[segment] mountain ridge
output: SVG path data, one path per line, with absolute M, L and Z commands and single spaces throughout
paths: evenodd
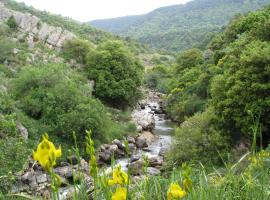
M 130 37 L 136 39 L 141 42 L 150 45 L 151 47 L 175 51 L 185 50 L 192 47 L 196 47 L 205 46 L 201 43 L 207 43 L 211 38 L 211 34 L 215 33 L 221 30 L 222 26 L 228 23 L 232 17 L 239 13 L 244 13 L 262 8 L 270 2 L 269 0 L 222 0 L 196 0 L 183 4 L 176 5 L 159 8 L 147 14 L 141 15 L 137 15 L 101 20 L 95 20 L 88 23 L 95 27 L 125 37 Z

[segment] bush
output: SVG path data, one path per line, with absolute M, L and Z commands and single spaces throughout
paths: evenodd
M 203 163 L 207 163 L 220 164 L 221 158 L 226 152 L 228 144 L 227 138 L 223 136 L 221 132 L 215 127 L 215 123 L 216 117 L 211 109 L 207 109 L 205 112 L 196 114 L 192 117 L 187 119 L 180 127 L 176 129 L 175 134 L 175 142 L 172 148 L 171 152 L 169 156 L 170 161 L 177 166 L 183 162 L 192 161 L 198 161 Z
M 177 71 L 179 72 L 184 69 L 194 67 L 198 65 L 203 63 L 203 56 L 200 50 L 194 48 L 180 53 L 177 58 Z
M 6 21 L 7 25 L 11 28 L 9 29 L 16 30 L 18 26 L 14 17 L 15 16 L 11 16 L 7 21 L 7 23 Z
M 0 138 L 4 138 L 8 136 L 16 136 L 17 132 L 16 123 L 16 116 L 15 114 L 5 115 L 1 115 L 0 113 Z
M 138 61 L 121 42 L 117 41 L 109 41 L 102 44 L 97 48 L 97 50 L 89 53 L 87 59 L 87 72 L 89 78 L 95 81 L 95 95 L 110 104 L 117 106 L 122 106 L 134 104 L 140 96 L 138 89 L 141 84 L 142 80 L 142 65 Z
M 4 37 L 5 38 L 0 38 L 0 63 L 3 63 L 4 61 L 8 61 L 12 60 L 13 52 L 13 50 L 16 46 L 14 42 L 9 39 Z
M 107 131 L 111 122 L 106 109 L 101 102 L 95 99 L 91 95 L 91 88 L 87 85 L 87 81 L 72 70 L 63 65 L 50 64 L 43 66 L 26 67 L 19 73 L 18 77 L 14 82 L 14 93 L 15 97 L 18 101 L 18 108 L 19 108 L 30 117 L 39 122 L 42 126 L 46 125 L 46 131 L 56 134 L 62 138 L 72 139 L 72 134 L 74 130 L 76 132 L 79 140 L 83 142 L 85 130 L 93 130 L 94 138 L 103 141 L 107 139 Z
M 32 151 L 28 149 L 26 142 L 19 138 L 14 137 L 10 137 L 3 140 L 0 139 L 0 152 L 1 150 L 0 159 L 0 193 L 2 192 L 6 192 L 10 189 L 12 185 L 14 180 L 12 174 L 13 173 L 18 171 L 21 170 L 31 152 Z
M 64 57 L 68 60 L 74 59 L 75 60 L 79 63 L 84 64 L 86 63 L 86 57 L 90 50 L 93 48 L 90 42 L 86 40 L 76 39 L 72 40 L 70 40 L 65 43 L 63 47 L 62 53 Z
M 249 116 L 248 111 L 250 111 L 255 115 L 260 117 L 260 122 L 262 126 L 263 137 L 270 138 L 269 132 L 270 128 L 270 109 L 269 111 L 270 106 L 269 91 L 270 91 L 269 82 L 270 72 L 269 74 L 270 52 L 270 46 L 269 42 L 251 41 L 245 40 L 245 47 L 242 41 L 234 44 L 235 48 L 219 63 L 220 67 L 227 68 L 227 72 L 222 75 L 216 77 L 213 82 L 211 92 L 213 98 L 212 103 L 216 111 L 223 126 L 231 131 L 232 136 L 236 133 L 252 136 L 250 125 L 253 119 Z

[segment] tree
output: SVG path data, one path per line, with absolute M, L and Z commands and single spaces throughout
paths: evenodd
M 262 126 L 262 130 L 266 138 L 270 138 L 269 132 L 270 128 L 270 86 L 269 82 L 270 78 L 270 72 L 269 68 L 270 58 L 270 42 L 254 41 L 250 41 L 246 39 L 245 47 L 237 43 L 234 44 L 235 49 L 220 62 L 220 67 L 227 68 L 226 73 L 215 78 L 212 84 L 212 88 L 211 93 L 213 98 L 212 103 L 224 126 L 230 130 L 232 134 L 236 131 L 241 133 L 243 135 L 252 135 L 250 128 L 253 122 L 252 117 L 248 114 L 251 112 L 256 116 L 260 118 L 260 122 Z
M 85 40 L 78 39 L 74 39 L 66 42 L 63 47 L 63 51 L 62 52 L 64 57 L 69 60 L 72 59 L 76 60 L 78 63 L 85 64 L 86 62 L 86 57 L 90 50 L 93 48 L 91 43 L 89 41 Z
M 178 73 L 184 69 L 194 67 L 202 63 L 203 61 L 203 56 L 200 50 L 194 48 L 180 53 L 177 58 L 177 71 Z
M 92 129 L 94 138 L 104 142 L 107 138 L 107 132 L 108 124 L 112 122 L 107 114 L 106 109 L 99 100 L 95 99 L 91 96 L 91 89 L 84 78 L 78 75 L 75 71 L 68 68 L 64 65 L 54 64 L 49 64 L 49 65 L 29 67 L 25 67 L 14 81 L 14 92 L 15 97 L 18 102 L 18 108 L 22 110 L 27 116 L 39 122 L 47 127 L 46 131 L 57 134 L 63 138 L 72 139 L 72 134 L 74 130 L 77 134 L 78 140 L 83 142 L 86 130 Z
M 142 66 L 139 62 L 120 41 L 109 41 L 102 44 L 94 51 L 89 53 L 87 57 L 87 66 L 86 70 L 89 78 L 95 81 L 95 90 L 94 92 L 96 96 L 111 104 L 119 106 L 128 105 L 135 103 L 139 96 L 138 88 L 142 82 Z

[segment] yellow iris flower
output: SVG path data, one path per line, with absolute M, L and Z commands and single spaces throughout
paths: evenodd
M 167 196 L 168 200 L 179 199 L 181 199 L 185 197 L 187 193 L 183 190 L 182 189 L 179 185 L 175 183 L 171 183 L 169 188 L 167 192 Z
M 109 180 L 108 183 L 110 185 L 114 185 L 118 184 L 120 185 L 127 184 L 128 182 L 128 175 L 124 172 L 121 170 L 121 166 L 118 166 L 113 172 L 113 179 Z
M 52 168 L 56 163 L 56 158 L 60 157 L 62 155 L 61 148 L 60 146 L 58 149 L 56 149 L 54 144 L 50 141 L 49 142 L 48 135 L 44 133 L 42 141 L 39 144 L 36 151 L 33 151 L 33 156 L 34 160 L 38 161 L 39 163 L 45 170 L 50 172 L 52 169 Z
M 126 200 L 127 194 L 127 189 L 123 187 L 118 187 L 120 188 L 117 188 L 115 193 L 113 194 L 112 199 L 113 200 Z

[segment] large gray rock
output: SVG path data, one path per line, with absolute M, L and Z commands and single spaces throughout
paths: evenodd
M 130 169 L 131 175 L 142 175 L 143 173 L 144 161 L 142 160 L 138 160 L 136 161 L 132 163 L 131 162 L 129 166 L 128 166 Z
M 142 148 L 147 147 L 157 138 L 150 132 L 144 131 L 143 133 L 139 135 L 136 139 L 136 144 L 138 148 Z
M 137 127 L 137 130 L 140 131 L 140 129 L 148 131 L 152 131 L 153 130 L 155 126 L 155 122 L 154 115 L 153 113 L 150 113 L 146 110 L 135 110 L 132 114 L 132 118 Z

